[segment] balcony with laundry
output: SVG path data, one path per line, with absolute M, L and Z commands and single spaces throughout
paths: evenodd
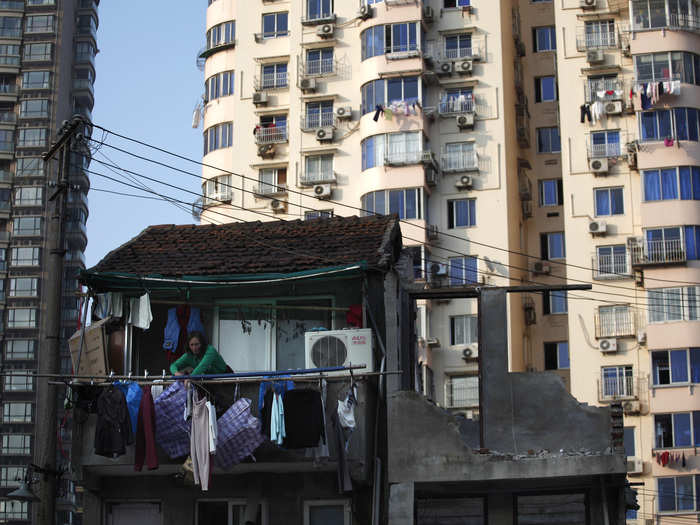
M 627 240 L 631 258 L 632 267 L 642 267 L 686 264 L 689 257 L 693 259 L 697 258 L 696 239 L 696 226 L 675 226 L 671 227 L 647 228 L 643 237 L 633 237 Z

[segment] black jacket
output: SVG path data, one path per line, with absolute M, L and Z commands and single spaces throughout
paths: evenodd
M 125 454 L 125 446 L 133 443 L 133 439 L 130 420 L 125 397 L 122 391 L 114 387 L 108 387 L 100 396 L 97 401 L 97 422 L 95 434 L 95 454 L 108 457 L 115 457 Z

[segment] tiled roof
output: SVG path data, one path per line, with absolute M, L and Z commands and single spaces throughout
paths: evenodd
M 140 275 L 189 276 L 288 273 L 366 262 L 369 267 L 385 268 L 396 259 L 401 243 L 399 226 L 396 216 L 371 216 L 367 217 L 339 217 L 311 220 L 234 223 L 219 225 L 157 225 L 148 227 L 137 236 L 105 256 L 90 272 L 116 272 Z

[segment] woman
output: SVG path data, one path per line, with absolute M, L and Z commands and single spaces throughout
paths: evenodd
M 188 351 L 177 360 L 170 365 L 171 373 L 177 376 L 184 375 L 190 370 L 192 375 L 222 374 L 230 371 L 225 361 L 213 346 L 207 344 L 206 338 L 201 332 L 193 331 L 188 334 L 187 343 Z

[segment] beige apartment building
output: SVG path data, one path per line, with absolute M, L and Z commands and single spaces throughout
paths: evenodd
M 398 213 L 405 245 L 413 249 L 415 277 L 432 286 L 593 283 L 593 292 L 516 294 L 508 300 L 511 371 L 553 371 L 561 377 L 575 397 L 592 405 L 624 400 L 631 481 L 646 483 L 640 490 L 640 511 L 629 520 L 660 519 L 669 523 L 700 511 L 700 465 L 693 446 L 700 445 L 700 404 L 693 389 L 700 371 L 697 288 L 700 277 L 700 207 L 700 150 L 698 132 L 700 67 L 697 5 L 679 0 L 611 4 L 603 0 L 571 0 L 484 3 L 478 0 L 385 0 L 381 1 L 279 0 L 251 2 L 208 0 L 206 43 L 197 60 L 206 77 L 202 119 L 204 132 L 202 200 L 194 206 L 202 222 L 219 223 L 235 220 L 315 220 L 331 214 Z M 419 356 L 424 394 L 441 406 L 471 418 L 478 417 L 476 303 L 452 299 L 419 304 Z M 653 88 L 643 111 L 636 86 L 651 83 Z M 664 452 L 680 461 L 657 464 Z M 669 93 L 658 94 L 658 82 L 668 82 Z

